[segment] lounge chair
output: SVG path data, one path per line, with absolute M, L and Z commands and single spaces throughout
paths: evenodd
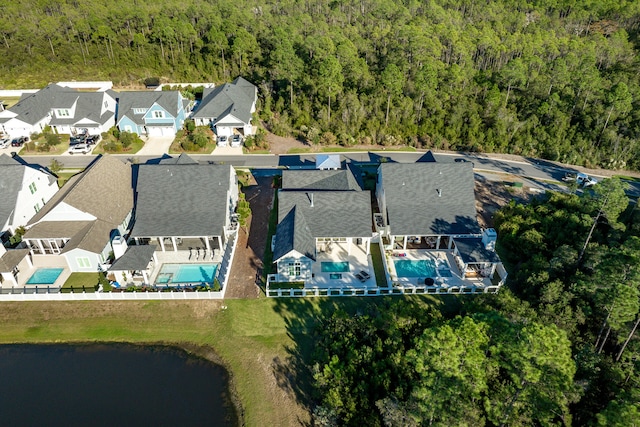
M 360 282 L 364 282 L 368 279 L 366 277 L 362 275 L 362 272 L 358 273 L 356 273 L 355 276 Z
M 368 272 L 364 271 L 366 270 L 362 270 L 358 273 L 366 280 L 370 279 L 371 277 Z

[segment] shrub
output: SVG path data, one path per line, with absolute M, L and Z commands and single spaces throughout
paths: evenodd
M 185 120 L 184 125 L 184 126 L 188 133 L 189 132 L 193 132 L 196 128 L 195 122 L 192 120 Z
M 134 143 L 140 141 L 140 139 L 138 135 L 134 133 L 130 132 L 121 132 L 120 135 L 119 140 L 121 144 L 125 149 L 132 145 Z
M 222 287 L 217 277 L 215 279 L 214 277 L 214 282 L 212 290 L 217 292 L 221 291 Z
M 18 226 L 20 227 L 17 227 L 14 234 L 10 237 L 9 242 L 11 246 L 15 246 L 16 245 L 22 241 L 22 236 L 25 234 L 26 230 L 23 226 Z
M 208 136 L 206 134 L 202 133 L 194 133 L 193 136 L 192 140 L 195 145 L 201 148 L 204 148 L 207 144 L 209 140 Z
M 49 166 L 49 170 L 55 174 L 56 174 L 62 169 L 63 165 L 63 164 L 56 159 L 52 159 L 52 160 Z
M 160 85 L 160 78 L 158 77 L 147 77 L 149 78 L 145 78 L 144 82 L 145 86 L 150 87 L 156 87 Z
M 121 146 L 114 141 L 110 141 L 108 142 L 104 142 L 103 145 L 103 149 L 107 152 L 117 152 L 121 151 Z
M 60 135 L 51 133 L 45 133 L 45 136 L 46 144 L 48 148 L 60 144 L 61 140 Z

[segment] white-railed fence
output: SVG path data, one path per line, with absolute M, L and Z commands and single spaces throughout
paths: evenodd
M 224 298 L 224 293 L 220 291 L 176 291 L 167 292 L 155 291 L 119 292 L 88 292 L 66 293 L 57 292 L 45 293 L 6 293 L 0 294 L 0 302 L 9 301 L 101 301 L 154 300 L 220 300 Z
M 481 287 L 471 286 L 452 286 L 447 288 L 435 286 L 397 286 L 389 288 L 324 288 L 280 289 L 267 289 L 267 297 L 337 297 L 370 296 L 405 295 L 442 294 L 480 294 L 497 293 L 500 286 L 485 286 Z

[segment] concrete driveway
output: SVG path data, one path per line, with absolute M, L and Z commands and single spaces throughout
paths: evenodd
M 161 156 L 164 154 L 168 153 L 172 142 L 174 141 L 175 137 L 144 137 L 143 135 L 142 139 L 145 143 L 142 149 L 136 153 L 136 156 L 144 156 L 148 155 L 153 156 Z

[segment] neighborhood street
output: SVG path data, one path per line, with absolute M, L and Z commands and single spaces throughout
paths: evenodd
M 432 153 L 436 160 L 447 162 L 462 159 L 473 162 L 475 172 L 491 180 L 497 180 L 500 174 L 509 174 L 521 177 L 526 186 L 535 188 L 556 190 L 562 187 L 548 181 L 560 182 L 566 171 L 575 171 L 579 169 L 561 167 L 552 162 L 539 159 L 532 159 L 525 161 L 518 161 L 489 157 L 489 155 L 453 153 Z M 279 167 L 294 168 L 312 168 L 315 164 L 315 154 L 300 154 L 284 155 L 262 154 L 252 154 L 248 155 L 192 155 L 198 162 L 212 162 L 230 164 L 237 167 L 256 168 L 275 168 Z M 343 158 L 359 163 L 367 163 L 376 164 L 382 161 L 390 162 L 411 163 L 418 161 L 427 153 L 424 152 L 345 152 L 339 153 Z M 44 167 L 48 167 L 54 157 L 63 164 L 65 169 L 85 168 L 95 157 L 90 155 L 77 155 L 75 156 L 24 156 L 25 160 L 30 163 L 39 164 Z M 143 163 L 149 160 L 157 158 L 161 155 L 117 155 L 129 158 L 138 163 Z M 640 182 L 629 181 L 628 195 L 635 198 L 640 196 Z

